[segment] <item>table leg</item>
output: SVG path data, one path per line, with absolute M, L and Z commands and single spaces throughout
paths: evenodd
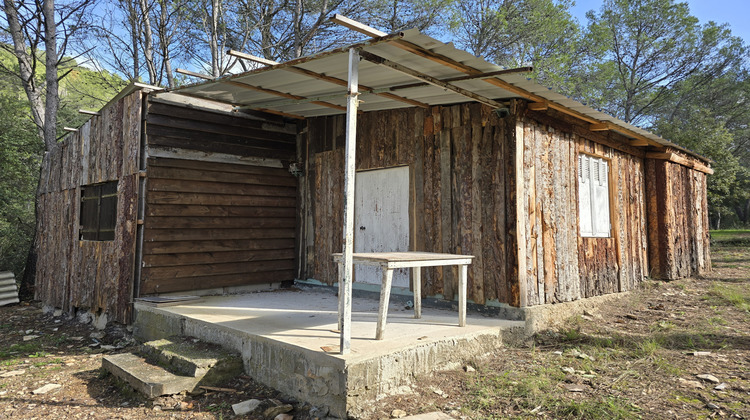
M 467 285 L 468 265 L 460 265 L 459 268 L 459 326 L 463 328 L 466 324 L 466 305 Z
M 393 269 L 389 269 L 384 267 L 382 268 L 383 274 L 381 289 L 379 313 L 378 318 L 376 334 L 376 340 L 382 340 L 383 338 L 388 310 L 391 288 L 393 273 Z
M 413 288 L 414 294 L 413 298 L 414 310 L 414 318 L 419 319 L 421 318 L 421 267 L 412 267 L 413 277 Z
M 343 328 L 344 300 L 345 302 L 344 295 L 345 290 L 344 285 L 343 272 L 344 270 L 343 263 L 339 263 L 338 266 L 338 330 L 342 332 Z

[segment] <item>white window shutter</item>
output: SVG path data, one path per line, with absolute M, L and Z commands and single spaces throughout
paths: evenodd
M 593 236 L 600 237 L 610 237 L 610 219 L 608 173 L 608 162 L 602 159 L 593 159 L 596 163 L 595 167 L 596 175 L 596 182 L 592 182 L 593 200 L 592 207 L 594 223 L 593 224 Z
M 579 218 L 580 232 L 581 236 L 592 236 L 594 233 L 592 213 L 591 186 L 591 157 L 584 155 L 579 155 L 579 172 L 578 177 L 579 205 Z

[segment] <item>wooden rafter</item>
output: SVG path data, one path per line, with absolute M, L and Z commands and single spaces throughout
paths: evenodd
M 303 68 L 293 66 L 284 68 L 284 70 L 331 83 L 340 86 L 345 87 L 349 84 L 345 80 L 311 71 Z M 407 98 L 392 93 L 384 92 L 375 92 L 376 89 L 361 84 L 359 87 L 361 91 L 375 94 L 393 100 L 424 108 L 429 108 L 429 104 Z M 266 65 L 277 65 L 281 63 L 260 58 L 252 55 L 229 50 L 228 54 L 241 58 L 257 62 Z
M 545 111 L 549 109 L 549 103 L 545 101 L 546 102 L 532 102 L 528 104 L 528 109 L 532 111 Z
M 494 108 L 501 108 L 505 106 L 498 102 L 467 90 L 411 69 L 387 59 L 365 51 L 361 51 L 360 56 L 366 60 L 378 65 L 386 67 L 427 83 L 432 85 L 452 91 L 458 94 L 488 105 Z
M 601 123 L 590 124 L 589 129 L 591 131 L 607 131 L 611 129 L 610 125 L 606 122 Z
M 81 114 L 97 116 L 101 116 L 101 112 L 88 110 L 83 109 L 79 109 L 78 112 Z
M 303 101 L 308 99 L 306 97 L 292 94 L 271 89 L 264 88 L 231 80 L 224 83 L 243 88 L 282 97 L 290 99 Z M 319 100 L 312 100 L 310 103 L 342 111 L 346 111 L 346 107 Z
M 200 78 L 206 80 L 210 80 L 214 79 L 214 78 L 208 75 L 203 74 L 179 68 L 175 70 L 178 73 L 194 77 Z
M 328 20 L 358 32 L 374 38 L 378 37 L 382 37 L 388 35 L 387 33 L 383 32 L 364 24 L 339 14 L 336 14 Z
M 673 152 L 665 152 L 663 153 L 647 153 L 645 158 L 649 159 L 664 160 L 671 162 L 696 170 L 710 175 L 714 173 L 713 169 L 708 166 L 693 159 L 687 158 L 677 154 Z

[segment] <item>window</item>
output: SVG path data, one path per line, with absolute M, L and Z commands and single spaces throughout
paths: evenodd
M 117 210 L 117 181 L 114 181 L 105 183 L 83 186 L 81 188 L 80 227 L 80 240 L 106 241 L 114 240 Z
M 580 154 L 578 160 L 579 211 L 580 231 L 581 236 L 588 237 L 610 237 L 610 217 L 609 194 L 608 161 L 602 158 Z

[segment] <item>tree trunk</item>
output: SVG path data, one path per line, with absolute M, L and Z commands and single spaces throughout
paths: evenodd
M 44 138 L 46 150 L 49 151 L 57 144 L 57 115 L 59 107 L 58 72 L 58 64 L 57 39 L 54 4 L 54 0 L 43 0 L 43 11 L 45 34 L 46 76 L 46 83 L 44 131 Z
M 154 56 L 153 37 L 150 15 L 150 8 L 146 0 L 139 0 L 140 9 L 143 22 L 143 34 L 144 56 L 149 77 L 149 83 L 152 85 L 159 85 L 158 77 L 158 73 L 156 68 Z

